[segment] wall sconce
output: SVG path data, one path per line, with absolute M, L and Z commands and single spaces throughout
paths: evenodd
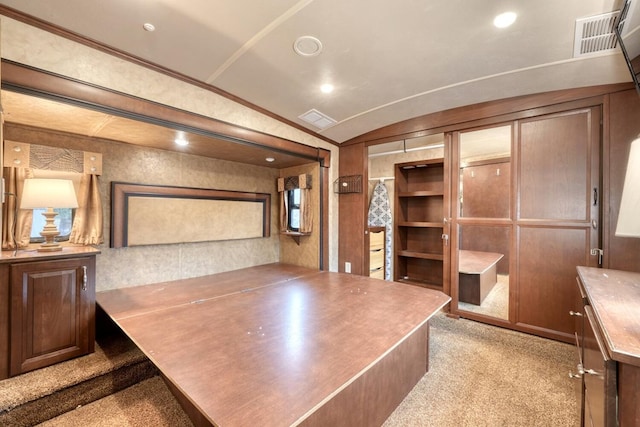
M 615 235 L 622 237 L 640 237 L 640 136 L 632 141 L 625 179 Z
M 44 208 L 47 210 L 42 214 L 45 218 L 45 225 L 40 235 L 44 237 L 45 241 L 37 250 L 46 252 L 62 250 L 60 244 L 53 239 L 60 234 L 54 222 L 57 213 L 52 209 L 57 208 L 77 208 L 78 205 L 72 180 L 54 179 L 33 179 L 25 179 L 20 207 L 22 209 L 29 209 Z

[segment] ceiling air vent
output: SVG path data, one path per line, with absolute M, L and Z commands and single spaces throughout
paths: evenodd
M 337 121 L 318 111 L 313 109 L 299 116 L 299 118 L 306 122 L 311 124 L 316 127 L 320 129 L 324 129 L 333 125 L 337 123 Z
M 616 11 L 586 18 L 577 19 L 576 23 L 574 45 L 574 57 L 578 57 L 591 54 L 608 52 L 614 50 L 617 46 L 617 42 L 614 30 L 620 11 Z

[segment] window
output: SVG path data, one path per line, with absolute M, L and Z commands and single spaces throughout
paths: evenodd
M 70 208 L 55 208 L 54 211 L 58 214 L 55 218 L 54 223 L 58 229 L 60 234 L 54 238 L 57 241 L 65 241 L 69 239 L 73 222 L 74 209 Z M 30 243 L 43 242 L 44 238 L 40 234 L 45 225 L 45 217 L 41 214 L 46 211 L 46 208 L 37 208 L 33 210 L 33 219 L 30 239 Z
M 287 191 L 288 205 L 288 229 L 292 231 L 299 231 L 300 227 L 300 189 L 295 189 Z

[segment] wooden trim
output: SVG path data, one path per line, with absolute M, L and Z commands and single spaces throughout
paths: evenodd
M 271 193 L 255 193 L 183 187 L 136 184 L 132 183 L 111 182 L 112 203 L 111 210 L 111 236 L 110 247 L 115 248 L 128 247 L 127 237 L 128 233 L 128 197 L 144 197 L 177 198 L 234 201 L 261 203 L 263 207 L 262 228 L 263 228 L 262 237 L 270 237 L 270 231 Z
M 251 145 L 305 158 L 328 165 L 330 161 L 330 152 L 325 150 L 225 122 L 112 90 L 3 59 L 1 64 L 2 88 L 54 100 L 136 120 L 223 139 L 242 144 Z
M 217 87 L 195 79 L 162 66 L 106 45 L 32 16 L 0 4 L 0 14 L 7 17 L 67 39 L 107 54 L 187 83 L 201 88 L 226 98 L 253 110 L 293 127 L 317 138 L 338 146 L 337 142 L 278 115 L 272 112 L 227 92 Z
M 538 109 L 596 97 L 602 97 L 610 93 L 633 89 L 633 85 L 629 83 L 623 83 L 555 91 L 532 95 L 527 95 L 465 106 L 425 115 L 386 126 L 351 139 L 340 145 L 345 146 L 365 142 L 368 146 L 400 139 L 424 136 L 431 134 L 463 129 L 477 126 L 539 115 Z

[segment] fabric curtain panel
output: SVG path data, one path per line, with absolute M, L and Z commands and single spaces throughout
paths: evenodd
M 2 214 L 4 219 L 2 223 L 2 250 L 12 250 L 25 247 L 29 245 L 33 218 L 33 211 L 29 209 L 19 209 L 25 179 L 34 177 L 31 169 L 23 168 L 8 167 L 4 168 L 5 186 L 5 201 Z
M 312 215 L 312 209 L 310 205 L 312 200 L 310 195 L 311 183 L 311 175 L 302 174 L 297 176 L 292 176 L 284 178 L 278 178 L 277 183 L 277 188 L 279 193 L 280 203 L 280 210 L 279 215 L 281 232 L 284 233 L 288 231 L 289 210 L 287 192 L 296 189 L 300 189 L 300 218 L 299 233 L 311 233 L 313 220 Z
M 300 226 L 299 231 L 302 233 L 312 233 L 312 210 L 310 205 L 311 203 L 310 192 L 311 191 L 307 188 L 300 190 Z
M 78 207 L 75 212 L 71 233 L 69 239 L 70 243 L 89 245 L 94 245 L 104 243 L 103 230 L 103 213 L 99 185 L 99 180 L 97 175 L 83 174 L 81 178 L 80 185 L 77 196 L 78 203 Z
M 288 227 L 288 205 L 287 194 L 284 190 L 279 192 L 280 206 L 279 214 L 280 224 L 279 223 L 281 232 L 285 232 Z

